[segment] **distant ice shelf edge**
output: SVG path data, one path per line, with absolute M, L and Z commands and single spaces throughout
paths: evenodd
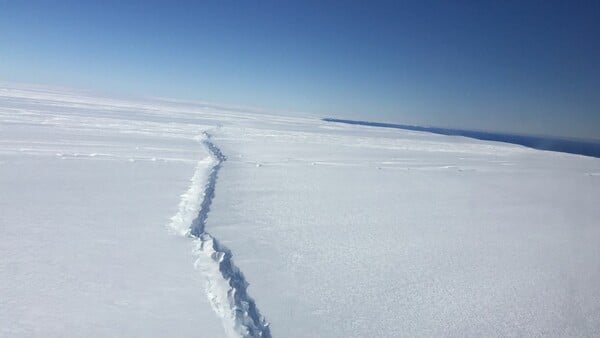
M 550 137 L 523 135 L 468 130 L 418 126 L 366 121 L 331 118 L 321 118 L 322 121 L 329 122 L 378 127 L 400 129 L 414 131 L 430 132 L 431 133 L 450 136 L 462 136 L 481 140 L 501 142 L 520 145 L 539 150 L 553 151 L 573 154 L 600 158 L 600 141 L 572 139 L 567 139 L 555 137 Z
M 190 187 L 181 197 L 177 214 L 171 218 L 168 228 L 179 235 L 193 238 L 194 251 L 196 258 L 195 267 L 202 272 L 206 279 L 206 293 L 213 309 L 221 319 L 226 332 L 229 337 L 260 338 L 271 338 L 269 324 L 260 313 L 254 301 L 247 293 L 248 284 L 243 274 L 233 261 L 231 251 L 207 232 L 205 228 L 212 201 L 215 195 L 215 188 L 219 170 L 226 158 L 215 144 L 211 142 L 209 133 L 204 132 L 198 139 L 210 155 L 199 161 L 192 177 Z

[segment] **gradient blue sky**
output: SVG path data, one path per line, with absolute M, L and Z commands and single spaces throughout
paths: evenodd
M 162 96 L 259 107 L 281 111 L 312 112 L 320 115 L 411 124 L 594 138 L 600 138 L 600 1 L 395 1 L 391 2 L 267 1 L 0 1 L 0 81 L 55 85 L 132 95 Z

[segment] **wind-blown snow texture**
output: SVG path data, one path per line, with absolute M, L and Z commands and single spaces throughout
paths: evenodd
M 43 336 L 235 336 L 315 337 L 473 336 L 600 336 L 600 224 L 600 159 L 528 149 L 520 146 L 402 130 L 328 123 L 317 118 L 279 117 L 242 109 L 179 101 L 110 99 L 39 88 L 0 88 L 0 328 L 0 336 L 20 337 Z

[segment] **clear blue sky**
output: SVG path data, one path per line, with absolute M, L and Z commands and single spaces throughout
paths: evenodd
M 390 2 L 264 1 L 4 1 L 0 0 L 0 81 L 55 85 L 117 93 L 192 99 L 228 104 L 246 105 L 288 111 L 305 111 L 322 115 L 410 124 L 481 129 L 594 138 L 600 138 L 600 1 L 394 1 Z

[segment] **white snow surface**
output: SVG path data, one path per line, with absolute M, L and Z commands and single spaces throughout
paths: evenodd
M 535 150 L 513 145 L 409 131 L 323 122 L 314 117 L 275 116 L 243 108 L 163 99 L 119 99 L 41 88 L 2 85 L 0 89 L 0 337 L 260 337 L 541 336 L 600 336 L 600 159 Z

